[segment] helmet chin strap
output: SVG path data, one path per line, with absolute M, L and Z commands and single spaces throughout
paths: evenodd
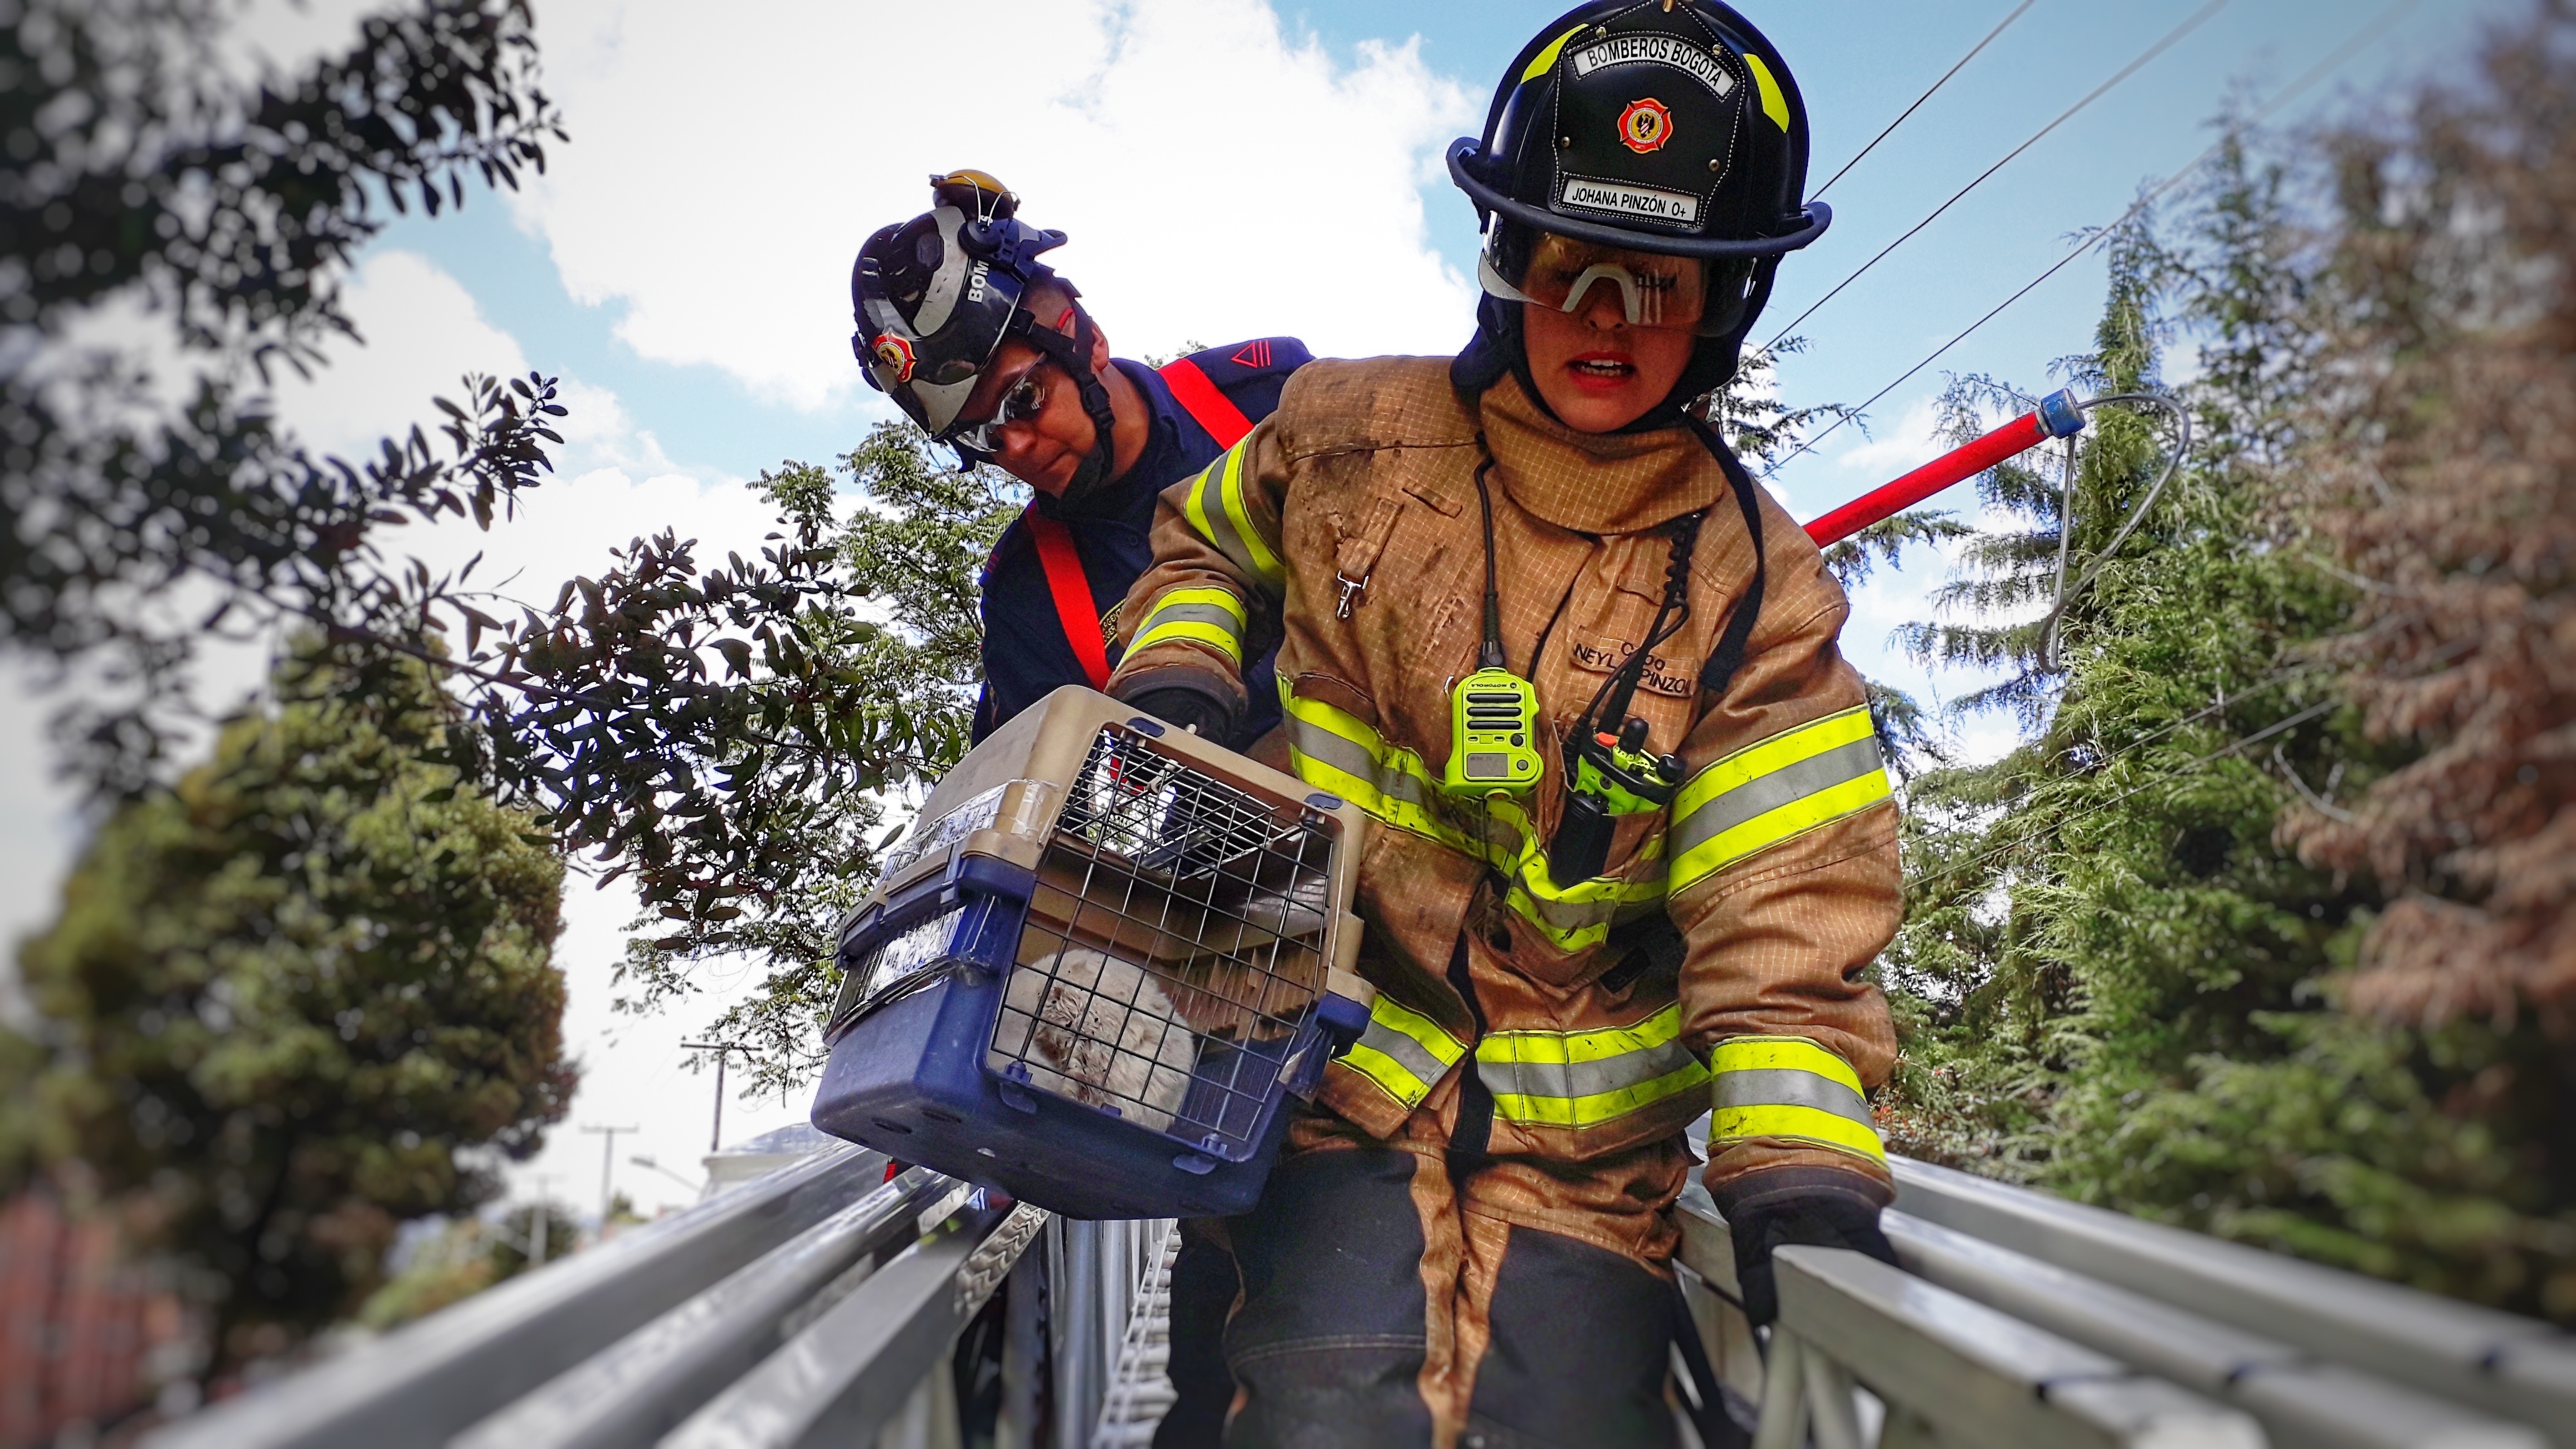
M 1068 483 L 1063 496 L 1071 500 L 1108 481 L 1114 462 L 1115 415 L 1108 390 L 1091 364 L 1097 331 L 1087 312 L 1076 302 L 1069 310 L 1076 326 L 1070 338 L 1055 328 L 1038 324 L 1023 311 L 1018 329 L 1025 340 L 1075 382 L 1081 404 L 1094 425 L 1095 443 Z

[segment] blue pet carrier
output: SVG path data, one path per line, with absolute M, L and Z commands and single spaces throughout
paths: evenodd
M 1065 687 L 1005 725 L 938 782 L 908 837 L 888 856 L 880 886 L 842 926 L 838 953 L 845 979 L 825 1036 L 831 1053 L 811 1118 L 820 1129 L 1078 1219 L 1222 1215 L 1254 1205 L 1285 1130 L 1287 1097 L 1312 1095 L 1326 1061 L 1363 1029 L 1370 990 L 1347 970 L 1360 930 L 1348 911 L 1365 816 L 1346 802 L 1080 687 Z

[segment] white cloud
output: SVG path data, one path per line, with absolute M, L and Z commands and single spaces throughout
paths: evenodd
M 370 455 L 378 438 L 418 423 L 427 431 L 439 415 L 431 405 L 434 396 L 462 401 L 461 376 L 471 371 L 506 376 L 525 374 L 527 362 L 517 341 L 485 319 L 467 289 L 429 259 L 404 250 L 371 253 L 348 284 L 343 303 L 362 340 L 335 339 L 324 349 L 331 362 L 309 379 L 283 375 L 274 390 L 280 415 L 306 442 L 321 451 L 354 458 Z
M 973 35 L 1007 39 L 969 45 L 948 9 L 867 7 L 799 0 L 733 11 L 721 26 L 681 0 L 568 0 L 544 13 L 547 78 L 573 137 L 514 206 L 547 242 L 569 292 L 586 304 L 623 303 L 620 337 L 650 359 L 718 365 L 759 391 L 811 409 L 861 387 L 848 351 L 848 269 L 866 234 L 925 207 L 927 174 L 969 164 L 998 174 L 1023 195 L 1028 219 L 1074 238 L 1049 258 L 1077 281 L 1124 354 L 1287 331 L 1334 355 L 1453 350 L 1471 326 L 1471 288 L 1430 249 L 1418 186 L 1427 160 L 1478 118 L 1470 96 L 1423 65 L 1415 48 L 1366 45 L 1343 67 L 1319 43 L 1291 41 L 1262 0 L 1026 0 L 977 6 Z
M 1867 474 L 1876 482 L 1885 482 L 1933 459 L 1945 450 L 1937 434 L 1938 413 L 1935 399 L 1927 395 L 1910 404 L 1892 428 L 1879 429 L 1873 437 L 1839 451 L 1832 460 L 1840 470 Z

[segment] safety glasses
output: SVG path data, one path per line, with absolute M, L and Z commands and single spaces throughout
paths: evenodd
M 1004 395 L 992 417 L 959 430 L 948 439 L 957 446 L 984 457 L 996 456 L 1002 449 L 1001 430 L 1013 423 L 1035 419 L 1044 409 L 1048 400 L 1048 388 L 1041 375 L 1046 366 L 1042 363 L 1030 368 Z
M 1480 253 L 1478 275 L 1483 291 L 1500 299 L 1530 303 L 1573 314 L 1587 307 L 1597 287 L 1606 284 L 1616 291 L 1624 320 L 1629 326 L 1696 331 L 1706 312 L 1707 284 L 1704 266 L 1695 259 L 1612 248 L 1552 234 L 1542 234 L 1517 283 L 1500 274 L 1490 248 Z

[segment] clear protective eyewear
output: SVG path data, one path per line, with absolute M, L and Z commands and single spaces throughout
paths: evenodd
M 1483 291 L 1500 299 L 1534 304 L 1573 314 L 1582 311 L 1597 285 L 1609 282 L 1618 293 L 1625 322 L 1632 326 L 1695 332 L 1706 313 L 1707 281 L 1704 265 L 1694 259 L 1613 248 L 1547 233 L 1541 236 L 1517 285 L 1495 267 L 1492 247 L 1479 252 L 1478 279 Z
M 999 454 L 1002 448 L 1001 430 L 1011 424 L 1034 419 L 1043 411 L 1048 400 L 1048 390 L 1040 375 L 1045 365 L 1041 363 L 1031 367 L 1004 395 L 992 416 L 983 421 L 958 430 L 948 441 L 965 449 L 988 458 Z

